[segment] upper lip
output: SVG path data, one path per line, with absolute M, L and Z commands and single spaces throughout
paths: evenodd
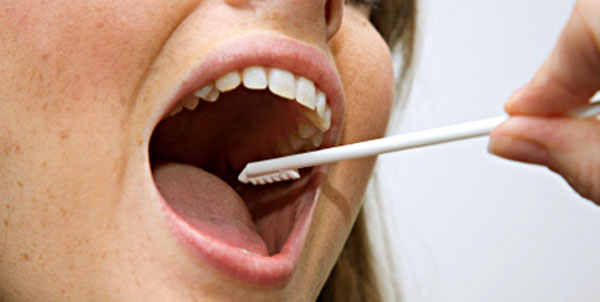
M 340 135 L 345 108 L 342 84 L 332 62 L 325 53 L 303 43 L 284 37 L 268 35 L 256 35 L 238 39 L 225 44 L 202 59 L 179 81 L 172 93 L 153 122 L 152 130 L 179 101 L 207 83 L 230 71 L 255 65 L 280 68 L 313 80 L 326 95 L 332 112 L 331 128 L 325 133 L 322 146 L 327 147 L 334 145 Z M 275 286 L 284 283 L 290 279 L 300 256 L 314 208 L 318 187 L 322 177 L 315 177 L 311 180 L 310 195 L 313 199 L 310 209 L 304 217 L 303 226 L 297 229 L 293 238 L 289 238 L 279 254 L 272 256 L 251 255 L 229 248 L 220 242 L 215 242 L 203 236 L 174 213 L 168 215 L 175 232 L 187 245 L 204 257 L 209 257 L 218 269 L 232 277 L 260 285 Z M 323 169 L 317 169 L 315 173 L 322 176 Z M 211 251 L 201 251 L 209 246 Z

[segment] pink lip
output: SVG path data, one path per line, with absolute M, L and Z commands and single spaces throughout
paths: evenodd
M 180 100 L 208 82 L 230 71 L 254 65 L 280 68 L 311 79 L 327 96 L 332 112 L 332 127 L 324 136 L 323 147 L 333 146 L 339 137 L 345 105 L 341 82 L 331 62 L 325 54 L 312 47 L 287 38 L 260 35 L 238 40 L 227 44 L 215 51 L 191 70 L 176 90 L 165 109 L 164 116 Z M 299 198 L 306 199 L 299 211 L 297 220 L 280 253 L 270 256 L 251 254 L 228 245 L 216 238 L 211 237 L 194 228 L 173 211 L 157 190 L 165 217 L 176 237 L 197 256 L 210 266 L 227 276 L 252 284 L 265 287 L 281 286 L 289 281 L 297 265 L 313 215 L 320 186 L 324 178 L 326 167 L 315 167 L 311 172 L 308 188 Z

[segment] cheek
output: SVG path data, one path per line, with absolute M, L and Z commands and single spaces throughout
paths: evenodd
M 152 40 L 149 31 L 156 30 L 158 25 L 166 23 L 142 16 L 156 16 L 155 8 L 147 8 L 141 0 L 129 1 L 72 1 L 0 0 L 0 65 L 3 69 L 0 79 L 0 111 L 6 114 L 0 124 L 0 179 L 9 177 L 12 170 L 21 179 L 30 178 L 28 188 L 43 188 L 42 183 L 50 183 L 59 174 L 64 180 L 65 192 L 75 192 L 83 171 L 77 171 L 75 167 L 93 166 L 92 160 L 104 152 L 109 152 L 107 146 L 117 140 L 120 122 L 125 120 L 123 107 L 132 101 L 131 97 L 139 80 L 150 61 L 154 49 L 159 49 L 160 39 Z M 7 181 L 9 188 L 13 189 L 15 181 Z M 157 35 L 167 35 L 164 27 Z
M 21 0 L 0 0 L 0 65 L 3 69 L 0 79 L 0 111 L 6 114 L 0 125 L 0 179 L 7 178 L 11 169 L 31 178 L 32 187 L 40 188 L 43 182 L 51 182 L 54 175 L 60 175 L 69 181 L 82 183 L 80 175 L 102 169 L 99 161 L 109 162 L 102 154 L 118 154 L 119 137 L 126 134 L 122 126 L 129 123 L 128 109 L 134 101 L 133 97 L 153 58 L 169 34 L 188 9 L 191 0 L 153 2 L 150 6 L 145 0 L 111 1 L 106 0 L 86 1 L 57 0 L 53 1 Z M 76 192 L 70 186 L 66 192 Z M 41 169 L 50 175 L 41 174 Z M 118 160 L 110 158 L 116 165 Z
M 182 3 L 148 3 L 142 0 L 124 1 L 76 1 L 0 0 L 0 89 L 0 112 L 5 113 L 0 125 L 0 204 L 0 233 L 7 234 L 3 229 L 12 229 L 12 234 L 17 234 L 10 247 L 16 250 L 19 245 L 27 246 L 33 237 L 42 239 L 37 248 L 44 251 L 43 255 L 59 254 L 61 248 L 66 248 L 88 223 L 98 219 L 107 200 L 116 200 L 111 191 L 101 189 L 102 185 L 113 189 L 116 177 L 112 172 L 124 166 L 120 152 L 114 146 L 120 146 L 121 125 L 127 122 L 127 111 L 122 108 L 130 105 L 137 86 L 163 41 L 187 9 L 185 4 L 175 10 L 170 8 Z M 0 254 L 9 255 L 8 251 L 0 250 Z
M 185 15 L 186 5 L 164 1 L 148 5 L 147 1 L 139 0 L 117 1 L 98 0 L 94 1 L 74 1 L 62 0 L 48 1 L 22 0 L 16 1 L 0 0 L 0 42 L 4 47 L 0 47 L 0 65 L 8 72 L 1 75 L 3 82 L 0 86 L 1 92 L 17 92 L 14 99 L 20 96 L 25 101 L 35 99 L 39 102 L 40 97 L 51 98 L 55 93 L 60 104 L 73 99 L 91 106 L 99 101 L 94 99 L 99 92 L 101 99 L 116 99 L 114 94 L 107 97 L 111 89 L 130 96 L 148 68 L 152 59 L 179 19 Z
M 347 9 L 341 29 L 331 42 L 331 49 L 344 86 L 346 101 L 346 107 L 345 120 L 340 144 L 348 144 L 373 139 L 385 135 L 394 94 L 394 83 L 391 56 L 387 46 L 376 31 L 363 17 L 352 11 Z M 332 200 L 341 213 L 345 224 L 349 230 L 353 223 L 362 203 L 364 193 L 374 165 L 374 158 L 344 161 L 330 167 L 327 184 L 322 193 Z
M 343 137 L 344 143 L 351 143 L 380 137 L 384 135 L 387 126 L 394 97 L 394 80 L 391 56 L 387 46 L 373 27 L 364 20 L 360 19 L 352 22 L 342 29 L 338 38 L 344 41 L 336 41 L 334 50 L 336 63 L 343 83 L 346 96 L 346 116 Z
M 394 84 L 391 57 L 386 44 L 366 20 L 350 9 L 345 9 L 342 27 L 329 44 L 344 86 L 346 105 L 345 119 L 340 144 L 348 144 L 380 137 L 385 134 L 394 94 Z M 323 254 L 322 262 L 314 268 L 314 271 L 329 272 L 323 269 L 322 263 L 333 266 L 336 262 L 339 254 L 331 251 L 341 251 L 355 221 L 361 207 L 365 191 L 375 162 L 374 158 L 343 161 L 330 166 L 326 178 L 314 218 L 318 225 L 318 234 L 310 239 L 313 245 L 329 252 Z

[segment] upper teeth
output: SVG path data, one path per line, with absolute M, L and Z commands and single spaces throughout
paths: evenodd
M 239 72 L 238 71 L 235 71 L 228 73 L 216 80 L 215 85 L 217 89 L 221 92 L 226 92 L 234 89 L 238 87 L 242 81 L 241 82 L 241 77 Z
M 269 73 L 268 83 L 269 85 L 269 90 L 274 94 L 287 99 L 294 100 L 296 95 L 296 88 L 297 84 L 294 75 L 290 72 L 276 68 L 272 68 Z
M 197 90 L 175 106 L 169 114 L 170 117 L 182 111 L 182 107 L 193 111 L 198 105 L 198 97 L 208 102 L 216 102 L 219 97 L 220 93 L 233 90 L 242 85 L 248 89 L 255 90 L 269 89 L 272 93 L 286 99 L 293 100 L 304 107 L 305 116 L 317 129 L 306 123 L 300 122 L 297 135 L 292 139 L 295 149 L 300 147 L 299 140 L 309 140 L 316 147 L 320 144 L 323 135 L 318 130 L 325 132 L 331 127 L 331 110 L 328 104 L 326 95 L 315 86 L 314 82 L 302 76 L 295 75 L 288 71 L 277 68 L 268 68 L 260 66 L 250 66 L 240 70 L 231 71 L 212 82 Z
M 266 68 L 254 66 L 252 67 L 248 67 L 243 70 L 243 84 L 246 88 L 259 90 L 266 89 L 268 84 L 267 79 L 267 75 L 265 69 Z

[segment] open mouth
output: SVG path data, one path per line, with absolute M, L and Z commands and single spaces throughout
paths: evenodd
M 298 73 L 292 66 L 248 65 L 242 59 L 234 68 L 222 67 L 220 72 L 202 80 L 172 104 L 169 111 L 157 125 L 151 136 L 149 154 L 155 183 L 163 198 L 168 212 L 187 245 L 200 254 L 218 269 L 236 278 L 259 284 L 278 284 L 288 279 L 296 265 L 312 215 L 324 169 L 320 167 L 303 169 L 299 180 L 263 186 L 244 185 L 236 177 L 248 162 L 309 151 L 333 145 L 339 132 L 341 120 L 333 116 L 341 109 L 332 108 L 335 102 L 328 102 L 327 85 L 316 80 L 326 78 L 321 75 L 311 79 L 310 75 Z

